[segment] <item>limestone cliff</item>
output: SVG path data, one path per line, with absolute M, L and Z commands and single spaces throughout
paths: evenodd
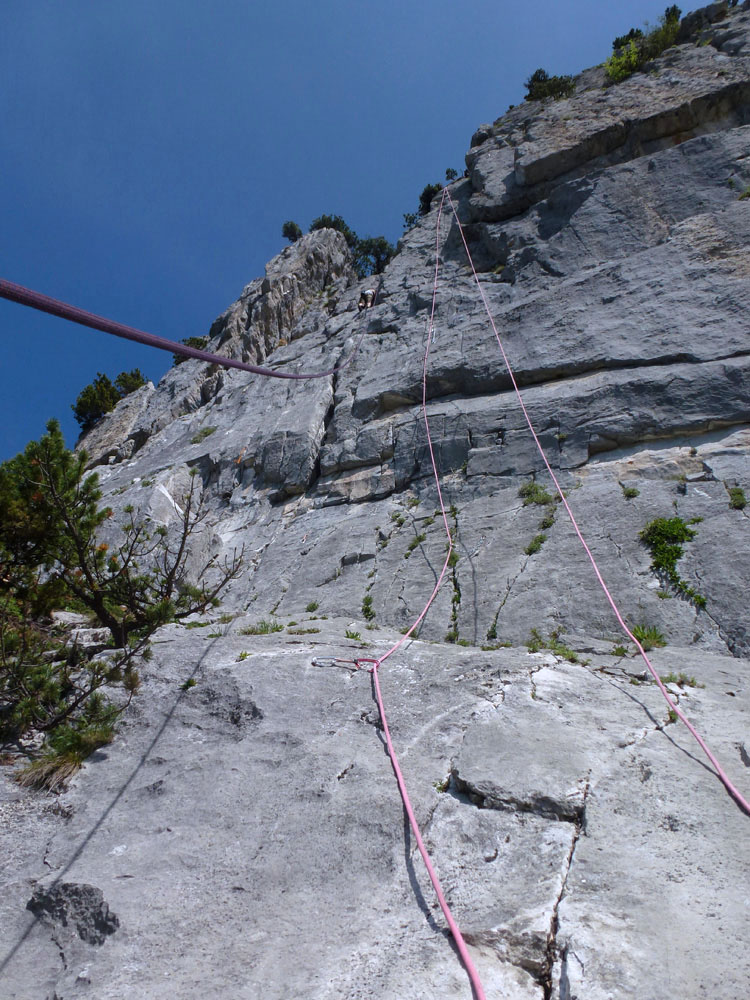
M 419 614 L 444 561 L 445 543 L 421 417 L 422 361 L 435 262 L 438 200 L 403 238 L 369 312 L 356 310 L 360 290 L 341 234 L 320 230 L 289 246 L 211 327 L 210 350 L 301 373 L 333 368 L 362 343 L 349 367 L 323 380 L 283 382 L 187 361 L 125 401 L 83 440 L 110 504 L 169 523 L 189 469 L 198 469 L 209 513 L 200 547 L 220 555 L 245 546 L 245 571 L 229 588 L 211 626 L 161 629 L 143 690 L 111 748 L 99 753 L 55 803 L 5 786 L 3 847 L 14 860 L 0 904 L 11 955 L 2 972 L 9 997 L 427 998 L 471 996 L 403 821 L 366 674 L 312 664 L 323 656 L 381 655 Z M 454 221 L 444 209 L 427 410 L 459 558 L 418 633 L 381 671 L 394 735 L 427 841 L 490 996 L 595 1000 L 606 997 L 735 998 L 745 994 L 749 825 L 677 725 L 621 634 L 561 507 L 540 497 L 550 484 L 516 401 Z M 721 2 L 684 19 L 680 43 L 622 84 L 606 87 L 602 68 L 584 71 L 566 100 L 526 103 L 474 133 L 465 176 L 450 186 L 489 303 L 539 436 L 628 623 L 652 626 L 669 640 L 653 660 L 747 796 L 750 791 L 748 714 L 750 518 L 735 500 L 750 479 L 750 2 L 729 8 Z M 676 516 L 695 523 L 678 574 L 703 602 L 688 599 L 655 572 L 639 534 L 651 520 Z M 243 635 L 242 628 L 272 617 L 285 628 L 269 636 Z M 534 480 L 541 505 L 518 494 Z

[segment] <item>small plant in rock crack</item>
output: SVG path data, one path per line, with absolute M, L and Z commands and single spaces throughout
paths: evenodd
M 249 651 L 243 650 L 243 652 L 242 650 L 238 656 L 237 661 L 237 662 L 241 662 L 248 658 L 250 654 Z
M 408 559 L 413 551 L 421 544 L 426 540 L 426 536 L 424 533 L 420 533 L 412 539 L 407 548 L 404 558 Z
M 307 605 L 305 609 L 307 613 L 312 613 L 316 611 L 319 607 L 319 602 L 315 601 L 310 601 Z
M 191 678 L 186 679 L 180 687 L 182 691 L 187 691 L 198 684 L 194 677 L 189 677 Z
M 345 638 L 352 640 L 361 641 L 362 639 L 361 634 L 357 631 L 347 629 L 345 632 Z
M 245 635 L 254 635 L 269 634 L 279 632 L 283 630 L 284 626 L 274 619 L 266 620 L 264 619 L 257 623 L 246 627 L 240 630 L 240 634 Z
M 376 616 L 376 614 L 372 606 L 372 597 L 370 594 L 366 594 L 363 598 L 362 603 L 362 614 L 366 621 L 370 622 L 374 620 Z
M 671 672 L 668 674 L 660 677 L 663 684 L 675 684 L 680 687 L 689 687 L 691 688 L 704 687 L 704 685 L 699 685 L 695 677 L 689 676 L 683 672 L 677 674 Z
M 555 515 L 554 506 L 549 505 L 547 512 L 539 523 L 539 528 L 543 531 L 550 529 L 554 523 Z
M 620 484 L 621 488 L 624 498 L 628 500 L 636 498 L 640 495 L 640 491 L 635 487 L 627 486 Z
M 523 506 L 528 506 L 532 504 L 543 505 L 554 503 L 554 497 L 549 493 L 537 482 L 532 480 L 522 485 L 518 492 L 518 496 L 523 499 Z
M 404 515 L 399 512 L 395 511 L 390 514 L 391 520 L 400 527 L 405 523 L 405 519 Z
M 639 642 L 645 651 L 649 651 L 657 647 L 664 647 L 667 643 L 666 638 L 656 626 L 650 626 L 638 624 L 631 629 L 632 634 Z
M 578 654 L 573 650 L 560 641 L 560 632 L 556 629 L 550 634 L 549 638 L 545 638 L 537 628 L 532 628 L 529 639 L 526 643 L 528 650 L 533 653 L 546 649 L 572 663 L 577 663 L 582 662 Z M 588 661 L 583 661 L 584 665 Z
M 614 645 L 611 655 L 621 657 L 628 655 L 628 651 L 626 647 L 622 645 Z
M 547 539 L 547 535 L 543 533 L 538 533 L 524 549 L 526 555 L 530 556 L 538 552 Z
M 747 504 L 747 500 L 744 492 L 741 487 L 732 487 L 728 489 L 729 499 L 729 504 L 730 508 L 738 510 L 744 509 Z
M 200 443 L 215 432 L 217 428 L 214 426 L 208 426 L 200 429 L 191 439 L 191 444 L 196 444 Z
M 706 607 L 706 599 L 679 576 L 676 566 L 683 553 L 683 543 L 695 538 L 697 532 L 678 516 L 671 518 L 658 518 L 650 522 L 640 533 L 640 539 L 650 550 L 652 559 L 650 568 L 657 574 L 666 579 L 684 596 L 700 609 Z M 689 523 L 698 523 L 699 519 L 694 519 Z
M 450 785 L 451 780 L 451 776 L 449 773 L 444 779 L 433 782 L 433 786 L 439 794 L 445 793 L 448 789 Z

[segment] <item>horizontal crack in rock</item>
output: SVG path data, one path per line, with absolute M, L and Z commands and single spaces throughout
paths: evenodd
M 480 808 L 493 809 L 512 812 L 532 813 L 543 818 L 575 823 L 581 822 L 584 808 L 584 802 L 557 798 L 541 793 L 534 794 L 528 798 L 519 798 L 509 791 L 497 787 L 483 788 L 481 784 L 475 784 L 462 779 L 454 767 L 452 774 L 457 790 L 467 795 L 472 802 Z

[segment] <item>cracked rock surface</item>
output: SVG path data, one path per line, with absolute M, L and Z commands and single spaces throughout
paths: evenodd
M 366 672 L 325 658 L 382 655 L 417 618 L 444 565 L 447 544 L 421 416 L 423 348 L 431 304 L 438 197 L 385 270 L 373 309 L 357 312 L 360 289 L 343 236 L 327 229 L 308 234 L 273 260 L 208 331 L 210 350 L 292 372 L 338 371 L 312 382 L 268 379 L 187 360 L 122 402 L 82 440 L 114 517 L 102 530 L 114 534 L 126 505 L 168 527 L 195 470 L 208 514 L 190 552 L 190 572 L 244 548 L 244 569 L 200 628 L 164 627 L 115 742 L 93 755 L 65 792 L 52 798 L 17 787 L 8 764 L 0 782 L 1 994 L 15 1000 L 204 997 L 395 1000 L 471 995 L 404 817 Z M 456 557 L 417 634 L 380 671 L 392 735 L 426 842 L 489 996 L 541 1000 L 744 1000 L 750 975 L 747 945 L 750 821 L 732 802 L 624 639 L 527 429 L 448 210 L 441 215 L 441 265 L 427 383 L 427 410 Z M 570 99 L 527 103 L 474 134 L 466 176 L 450 186 L 479 277 L 541 443 L 625 620 L 661 632 L 668 645 L 649 654 L 672 694 L 708 741 L 744 796 L 750 795 L 748 545 L 750 475 L 750 197 L 750 4 L 714 4 L 685 18 L 679 44 L 619 86 L 605 87 L 600 68 L 582 72 Z M 698 602 L 656 571 L 640 533 L 652 520 L 676 517 L 693 526 L 675 570 Z M 272 636 L 241 633 L 264 618 L 284 626 Z

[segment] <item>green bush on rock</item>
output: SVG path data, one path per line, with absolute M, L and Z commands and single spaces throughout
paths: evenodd
M 212 584 L 206 584 L 204 573 L 215 561 L 211 560 L 199 575 L 201 586 L 190 585 L 185 572 L 190 537 L 203 517 L 194 477 L 181 503 L 182 512 L 171 539 L 166 528 L 137 520 L 131 507 L 121 531 L 122 542 L 112 547 L 100 540 L 100 529 L 114 512 L 98 505 L 101 497 L 96 473 L 85 475 L 87 455 L 67 450 L 57 421 L 49 421 L 46 435 L 0 467 L 0 740 L 16 743 L 38 733 L 44 736 L 43 755 L 27 770 L 24 780 L 51 788 L 59 785 L 97 747 L 111 740 L 115 722 L 140 685 L 136 662 L 149 656 L 149 639 L 157 628 L 218 603 L 218 593 L 241 569 L 242 553 L 227 561 Z M 50 612 L 61 607 L 87 612 L 110 633 L 110 652 L 89 650 L 69 641 L 54 628 Z

